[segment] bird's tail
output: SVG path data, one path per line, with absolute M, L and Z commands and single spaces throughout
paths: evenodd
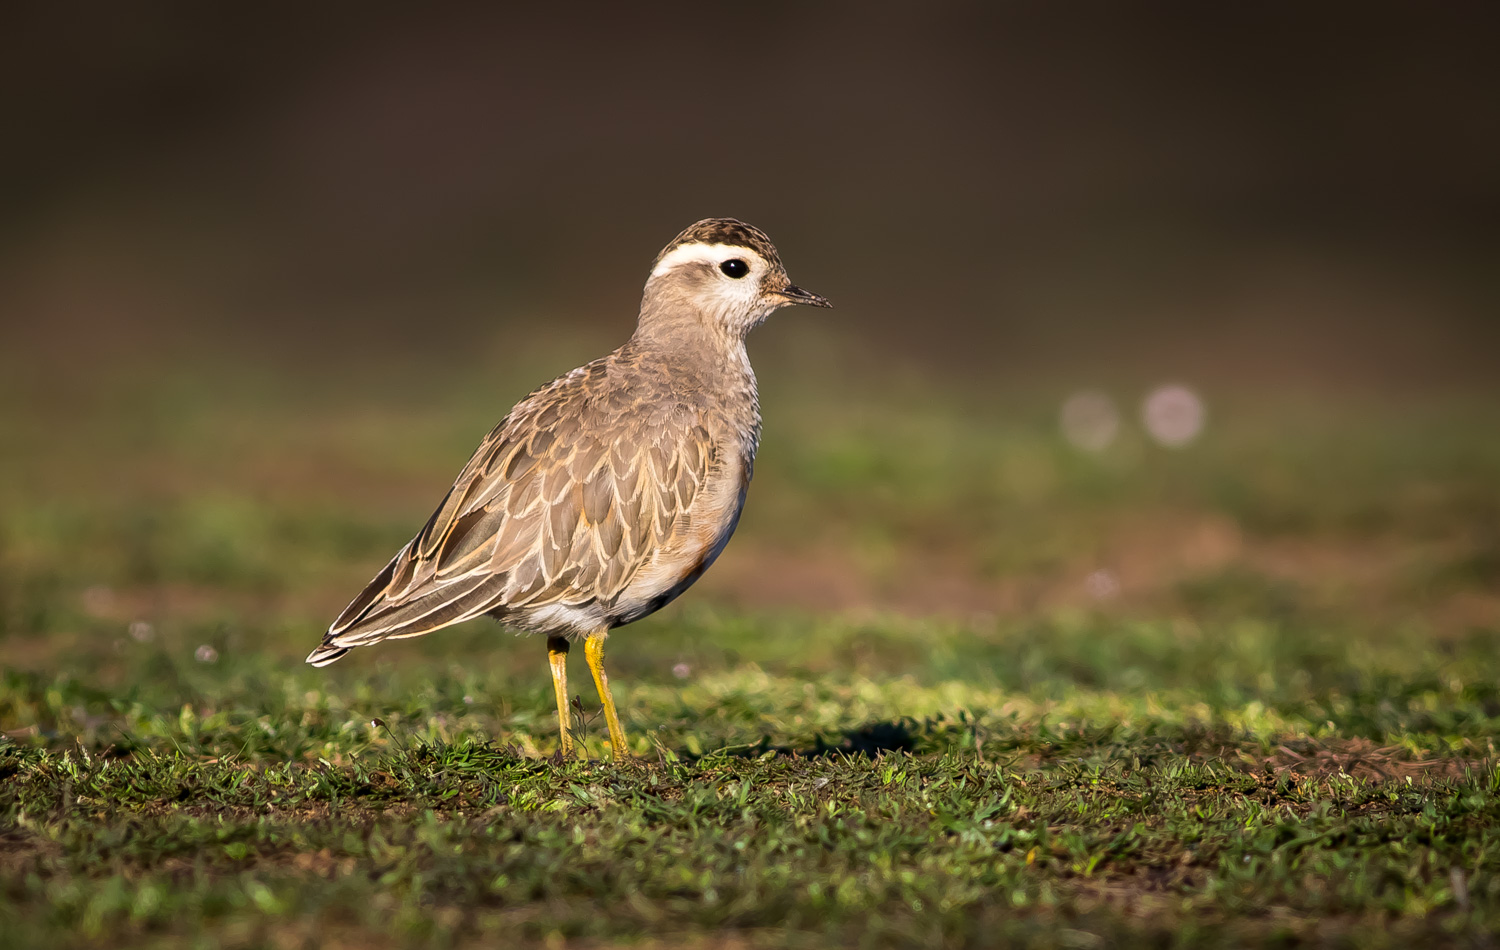
M 325 642 L 311 652 L 306 658 L 306 662 L 315 667 L 325 667 L 337 661 L 349 652 L 349 648 L 339 646 L 329 642 Z

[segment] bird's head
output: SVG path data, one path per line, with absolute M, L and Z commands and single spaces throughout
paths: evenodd
M 671 323 L 690 314 L 741 337 L 778 308 L 800 304 L 831 308 L 827 299 L 792 284 L 770 239 L 761 230 L 732 218 L 708 218 L 691 225 L 665 246 L 654 262 L 647 284 L 642 310 L 642 324 L 653 319 Z

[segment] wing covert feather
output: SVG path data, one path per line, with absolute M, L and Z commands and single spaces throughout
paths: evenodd
M 549 604 L 610 603 L 680 524 L 687 525 L 689 508 L 707 481 L 718 454 L 696 413 L 689 406 L 642 408 L 620 398 L 619 386 L 593 397 L 585 383 L 603 378 L 592 366 L 568 374 L 524 400 L 482 442 L 426 525 L 334 622 L 324 640 L 325 648 L 369 644 L 383 639 L 416 636 L 487 612 L 501 616 Z

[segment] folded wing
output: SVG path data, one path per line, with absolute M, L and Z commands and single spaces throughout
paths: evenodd
M 527 399 L 484 440 L 428 522 L 338 617 L 307 662 L 326 666 L 354 647 L 390 639 L 418 636 L 486 613 L 526 626 L 526 618 L 549 606 L 587 608 L 606 615 L 613 601 L 681 523 L 706 480 L 716 455 L 708 434 L 688 407 L 654 408 L 645 417 L 616 400 L 591 399 L 586 385 L 592 365 L 562 378 Z

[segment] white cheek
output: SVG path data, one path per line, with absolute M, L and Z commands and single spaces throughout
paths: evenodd
M 742 310 L 755 305 L 759 299 L 759 275 L 754 273 L 737 280 L 727 278 L 716 281 L 711 290 L 712 299 L 726 310 Z

